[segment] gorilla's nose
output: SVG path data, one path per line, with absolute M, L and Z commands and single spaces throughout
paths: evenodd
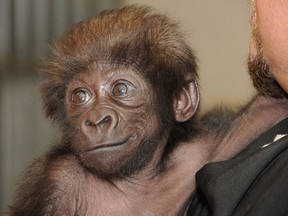
M 118 117 L 117 112 L 110 108 L 101 108 L 99 109 L 95 109 L 85 113 L 82 119 L 81 126 L 81 130 L 83 134 L 89 138 L 97 137 L 98 135 L 102 134 L 106 134 L 113 130 L 117 127 L 118 121 Z

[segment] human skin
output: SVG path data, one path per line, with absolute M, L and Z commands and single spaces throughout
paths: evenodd
M 273 75 L 283 89 L 288 93 L 288 42 L 288 1 L 284 0 L 255 0 L 251 1 L 253 12 L 250 20 L 252 31 L 254 32 L 251 45 L 250 46 L 250 55 L 255 55 L 260 52 L 264 52 L 263 53 L 264 58 L 267 62 Z M 257 34 L 254 34 L 256 30 Z

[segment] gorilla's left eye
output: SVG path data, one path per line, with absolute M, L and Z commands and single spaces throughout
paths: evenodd
M 91 94 L 87 89 L 83 88 L 79 88 L 75 89 L 72 93 L 71 99 L 73 103 L 77 105 L 81 105 L 87 103 L 91 98 Z
M 119 97 L 123 97 L 127 95 L 134 87 L 133 84 L 127 81 L 122 81 L 117 83 L 113 86 L 112 93 L 113 95 Z

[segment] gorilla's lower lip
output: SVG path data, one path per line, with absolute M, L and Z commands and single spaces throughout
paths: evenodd
M 93 151 L 106 148 L 110 148 L 119 146 L 123 145 L 127 143 L 131 137 L 130 135 L 129 137 L 124 140 L 125 141 L 113 143 L 101 144 L 88 149 L 85 151 L 88 152 Z

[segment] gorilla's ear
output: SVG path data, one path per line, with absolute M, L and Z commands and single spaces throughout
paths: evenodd
M 180 93 L 175 96 L 173 103 L 174 112 L 176 121 L 179 122 L 184 122 L 188 120 L 193 116 L 197 109 L 199 104 L 199 99 L 200 99 L 198 86 L 196 81 L 195 80 L 190 82 L 180 91 Z

